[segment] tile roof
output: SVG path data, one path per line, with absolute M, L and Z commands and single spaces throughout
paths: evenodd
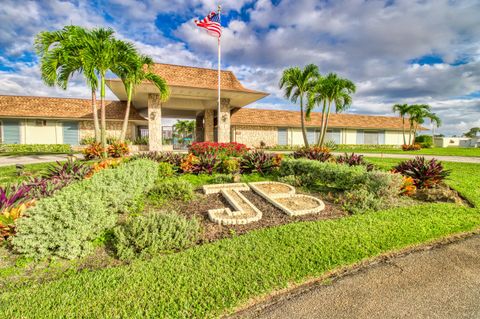
M 242 108 L 232 113 L 231 121 L 231 125 L 264 126 L 287 127 L 300 127 L 300 111 L 267 110 L 247 108 Z M 383 129 L 402 130 L 402 119 L 398 117 L 348 114 L 339 114 L 331 113 L 329 120 L 329 127 L 344 128 L 375 129 Z M 321 113 L 315 112 L 311 114 L 311 120 L 305 122 L 307 127 L 319 127 L 321 122 Z
M 18 96 L 0 95 L 0 117 L 24 117 L 47 118 L 85 119 L 92 119 L 93 115 L 91 109 L 91 99 L 85 99 L 63 98 L 46 97 Z M 123 120 L 126 104 L 125 102 L 117 101 L 106 101 L 106 118 L 112 120 Z M 146 120 L 132 106 L 130 114 L 130 120 Z M 98 108 L 100 105 L 100 100 L 97 100 Z
M 153 67 L 153 72 L 158 75 L 164 78 L 168 84 L 168 85 L 173 86 L 190 87 L 212 89 L 217 89 L 218 79 L 218 71 L 214 69 L 186 66 L 158 63 L 157 63 Z M 265 93 L 248 89 L 241 84 L 232 71 L 221 70 L 221 90 L 239 91 L 249 93 L 258 93 L 267 94 Z

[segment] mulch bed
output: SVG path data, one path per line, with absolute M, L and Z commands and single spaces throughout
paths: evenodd
M 336 205 L 321 198 L 325 204 L 325 209 L 319 213 L 300 216 L 290 217 L 255 193 L 251 191 L 246 191 L 241 193 L 258 208 L 264 214 L 260 221 L 244 225 L 221 225 L 211 222 L 208 217 L 207 211 L 214 208 L 231 207 L 225 199 L 220 194 L 204 195 L 199 191 L 196 199 L 187 203 L 179 201 L 172 202 L 161 208 L 166 209 L 173 209 L 178 213 L 188 217 L 195 216 L 202 224 L 203 232 L 201 236 L 200 243 L 211 242 L 222 238 L 226 238 L 246 233 L 252 230 L 281 225 L 294 222 L 307 221 L 313 221 L 338 218 L 348 215 Z

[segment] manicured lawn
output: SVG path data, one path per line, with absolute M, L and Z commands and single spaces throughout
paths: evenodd
M 480 157 L 480 148 L 456 148 L 452 147 L 446 148 L 438 148 L 422 149 L 418 151 L 404 151 L 400 149 L 377 149 L 363 148 L 359 147 L 352 149 L 344 149 L 340 148 L 335 150 L 335 152 L 345 152 L 350 153 L 354 152 L 359 153 L 372 153 L 395 154 L 434 155 L 447 156 L 457 156 L 476 157 Z
M 0 157 L 6 157 L 23 156 L 27 156 L 46 155 L 56 155 L 67 154 L 71 152 L 66 153 L 68 152 L 0 152 Z
M 216 317 L 251 299 L 285 287 L 292 283 L 300 283 L 319 276 L 330 270 L 376 256 L 384 252 L 402 248 L 437 239 L 455 233 L 475 230 L 480 227 L 480 190 L 479 164 L 445 163 L 446 168 L 454 170 L 448 183 L 477 205 L 476 209 L 450 204 L 426 204 L 358 215 L 336 220 L 297 223 L 254 231 L 247 234 L 196 247 L 179 253 L 161 256 L 146 261 L 138 260 L 126 266 L 72 274 L 50 282 L 18 288 L 7 288 L 0 297 L 0 312 L 6 317 L 30 318 L 45 317 L 98 318 L 126 317 L 131 318 L 185 318 Z M 387 168 L 399 161 L 388 159 L 368 159 Z
M 17 171 L 15 165 L 8 166 L 4 166 L 0 167 L 0 185 L 3 185 L 11 183 L 16 183 L 28 179 L 29 176 L 36 176 L 40 175 L 45 172 L 48 166 L 53 163 L 39 163 L 37 164 L 29 164 L 25 165 L 24 171 L 26 174 L 22 176 L 17 176 Z
M 455 189 L 471 202 L 480 208 L 480 165 L 472 163 L 442 162 L 445 168 L 452 171 L 446 182 L 449 186 Z M 389 170 L 403 159 L 381 158 L 367 158 L 367 161 L 373 163 L 383 169 Z

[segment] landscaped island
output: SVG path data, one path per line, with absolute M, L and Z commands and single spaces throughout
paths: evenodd
M 366 159 L 354 154 L 332 155 L 329 149 L 316 147 L 298 149 L 290 155 L 267 153 L 236 143 L 207 143 L 194 143 L 187 154 L 156 152 L 127 156 L 128 150 L 118 145 L 110 148 L 111 159 L 95 159 L 104 151 L 90 148 L 85 151 L 89 161 L 69 161 L 52 165 L 31 176 L 19 176 L 20 182 L 0 187 L 0 228 L 2 243 L 0 250 L 0 312 L 7 317 L 163 317 L 214 317 L 230 311 L 253 298 L 324 274 L 339 267 L 348 266 L 383 253 L 442 238 L 451 234 L 476 230 L 480 225 L 480 178 L 477 164 L 444 163 L 419 157 L 408 161 Z

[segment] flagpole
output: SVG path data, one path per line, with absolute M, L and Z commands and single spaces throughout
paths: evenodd
M 221 115 L 220 117 L 221 111 L 221 46 L 220 35 L 218 38 L 218 99 L 217 120 L 217 143 L 220 139 L 220 127 Z M 221 25 L 221 15 L 220 17 L 221 11 L 221 7 L 222 6 L 218 5 L 218 12 L 220 27 Z

